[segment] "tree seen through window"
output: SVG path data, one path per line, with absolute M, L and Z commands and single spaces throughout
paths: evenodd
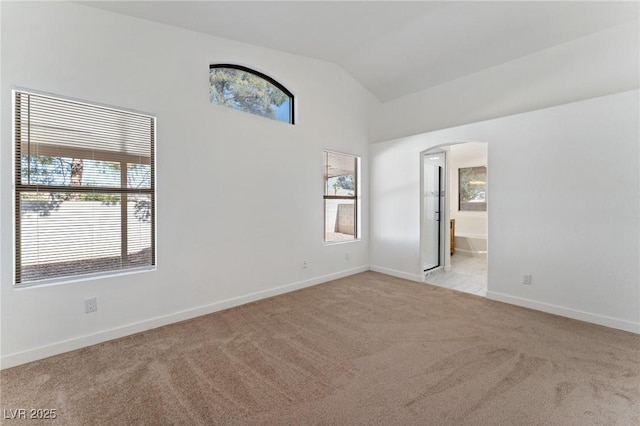
M 210 102 L 230 108 L 293 124 L 293 95 L 283 86 L 276 81 L 265 75 L 245 67 L 234 65 L 211 65 L 209 77 L 210 92 Z

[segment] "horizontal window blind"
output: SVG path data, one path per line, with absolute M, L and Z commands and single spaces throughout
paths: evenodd
M 16 285 L 88 274 L 95 274 L 155 265 L 155 190 L 154 173 L 155 117 L 147 115 L 39 94 L 15 91 L 14 110 L 15 125 L 16 221 Z

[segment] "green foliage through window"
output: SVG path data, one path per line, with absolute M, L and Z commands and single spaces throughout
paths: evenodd
M 210 102 L 230 108 L 293 124 L 293 95 L 281 84 L 267 76 L 251 69 L 236 65 L 211 65 L 209 77 L 210 92 Z

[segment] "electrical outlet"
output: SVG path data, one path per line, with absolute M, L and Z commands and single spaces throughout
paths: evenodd
M 522 284 L 525 285 L 531 285 L 531 282 L 532 278 L 530 273 L 523 273 L 522 276 Z
M 302 264 L 302 268 L 305 269 L 307 269 L 308 265 L 308 264 L 307 260 L 303 260 Z
M 98 298 L 94 297 L 93 298 L 85 299 L 84 303 L 85 309 L 85 313 L 97 312 L 97 299 Z

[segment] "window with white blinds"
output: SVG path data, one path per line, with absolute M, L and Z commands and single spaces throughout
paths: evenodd
M 24 91 L 14 91 L 16 258 L 15 279 L 16 285 L 31 284 L 85 275 L 153 267 L 155 263 L 155 192 L 154 171 L 155 117 L 138 113 Z

